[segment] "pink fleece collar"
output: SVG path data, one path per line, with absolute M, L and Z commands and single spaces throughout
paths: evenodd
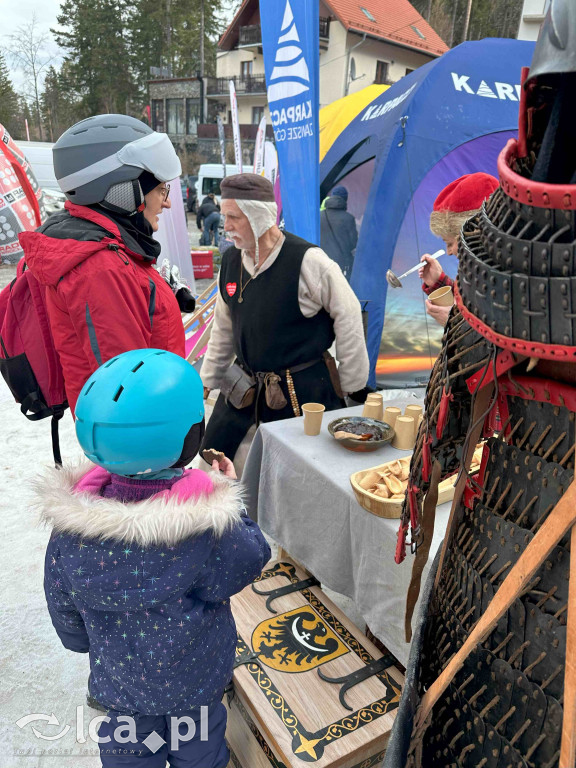
M 170 488 L 155 494 L 150 499 L 168 499 L 174 495 L 181 501 L 198 498 L 203 495 L 210 495 L 214 489 L 213 483 L 209 476 L 201 470 L 195 469 L 188 469 Z M 87 493 L 98 496 L 101 489 L 110 482 L 110 473 L 103 468 L 97 466 L 87 472 L 75 485 L 73 491 L 77 493 Z

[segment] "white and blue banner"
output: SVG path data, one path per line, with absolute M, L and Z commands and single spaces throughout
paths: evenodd
M 269 108 L 278 152 L 281 195 L 285 225 L 287 230 L 313 243 L 319 243 L 320 230 L 319 161 L 319 0 L 260 0 L 260 10 L 263 48 Z

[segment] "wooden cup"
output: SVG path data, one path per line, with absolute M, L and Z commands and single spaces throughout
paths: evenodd
M 388 406 L 384 411 L 383 417 L 383 421 L 388 424 L 394 429 L 397 417 L 402 415 L 402 412 L 400 408 L 393 406 Z
M 373 418 L 377 419 L 381 421 L 383 418 L 383 396 L 379 393 L 370 393 L 367 397 L 362 415 L 369 418 Z M 367 406 L 376 406 L 378 415 L 372 416 L 365 412 Z
M 413 417 L 409 416 L 398 416 L 394 427 L 395 433 L 392 443 L 392 447 L 402 450 L 410 450 L 414 447 L 415 441 L 415 421 Z
M 363 417 L 378 420 L 382 420 L 383 412 L 383 408 L 381 403 L 379 404 L 376 402 L 371 402 L 367 400 L 364 406 L 362 414 Z
M 419 420 L 422 415 L 423 411 L 423 406 L 416 404 L 406 406 L 404 416 L 410 416 L 414 419 L 415 437 L 416 438 L 418 432 Z
M 321 429 L 323 414 L 325 410 L 325 406 L 323 404 L 315 403 L 306 403 L 302 405 L 302 409 L 304 420 L 304 431 L 306 435 L 313 436 L 319 435 Z
M 429 294 L 428 299 L 432 304 L 439 306 L 452 306 L 454 302 L 454 296 L 452 288 L 449 286 L 445 286 L 436 290 Z

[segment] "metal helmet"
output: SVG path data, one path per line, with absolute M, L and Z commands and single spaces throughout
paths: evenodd
M 112 358 L 97 369 L 86 382 L 80 393 L 76 406 L 76 434 L 82 450 L 91 461 L 112 472 L 124 475 L 143 474 L 174 466 L 182 458 L 188 436 L 195 425 L 203 424 L 204 411 L 203 386 L 199 375 L 186 360 L 171 352 L 155 349 L 141 349 L 127 352 Z
M 539 37 L 536 45 L 528 78 L 526 84 L 530 83 L 536 77 L 576 72 L 576 3 L 572 0 L 551 0 L 547 14 L 541 28 Z
M 167 135 L 155 132 L 140 120 L 126 115 L 106 114 L 88 118 L 76 124 L 63 133 L 53 147 L 53 159 L 55 174 L 60 187 L 70 201 L 82 205 L 103 203 L 110 192 L 112 207 L 134 212 L 143 200 L 142 190 L 134 183 L 143 171 L 148 171 L 161 183 L 178 177 L 181 173 L 180 161 Z

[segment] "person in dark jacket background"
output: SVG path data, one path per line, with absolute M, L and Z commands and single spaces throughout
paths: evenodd
M 200 245 L 210 245 L 212 240 L 212 234 L 214 238 L 214 245 L 218 247 L 218 232 L 220 221 L 220 209 L 215 199 L 214 193 L 209 193 L 204 199 L 198 211 L 197 218 L 197 226 L 200 231 L 203 224 L 203 233 L 201 237 Z
M 321 213 L 321 247 L 331 259 L 338 263 L 348 281 L 351 275 L 354 258 L 354 254 L 358 237 L 355 219 L 347 210 L 348 190 L 343 186 L 338 186 L 333 189 L 330 197 L 326 200 L 324 209 Z
M 39 512 L 53 530 L 46 552 L 44 586 L 50 618 L 65 649 L 90 655 L 90 694 L 108 710 L 98 733 L 101 762 L 105 768 L 164 768 L 167 761 L 180 768 L 226 768 L 230 755 L 225 742 L 226 710 L 220 699 L 232 677 L 237 636 L 229 599 L 257 577 L 270 557 L 270 549 L 257 524 L 246 517 L 231 460 L 213 461 L 212 472 L 184 468 L 197 452 L 204 433 L 203 387 L 198 373 L 183 359 L 169 352 L 147 349 L 124 353 L 96 371 L 82 389 L 77 410 L 76 432 L 84 453 L 95 465 L 53 471 L 37 487 Z

